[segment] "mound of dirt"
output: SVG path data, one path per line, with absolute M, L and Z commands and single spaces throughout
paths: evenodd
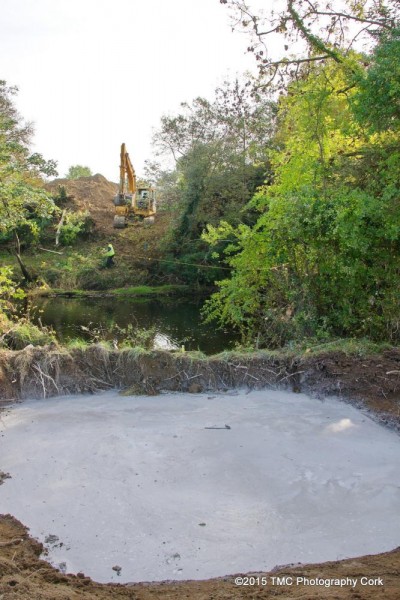
M 74 180 L 68 179 L 56 179 L 46 184 L 46 188 L 50 193 L 57 195 L 62 187 L 65 189 L 66 193 L 70 198 L 66 207 L 72 210 L 88 210 L 94 220 L 97 230 L 101 233 L 108 234 L 113 232 L 113 224 L 114 210 L 113 199 L 118 190 L 118 184 L 108 181 L 102 174 L 98 174 L 88 177 L 82 177 Z

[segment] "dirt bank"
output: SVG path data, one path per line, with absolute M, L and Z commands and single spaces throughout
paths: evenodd
M 379 421 L 396 428 L 400 428 L 400 349 L 390 349 L 379 355 L 361 356 L 337 352 L 299 355 L 271 353 L 266 351 L 250 354 L 230 352 L 208 357 L 194 353 L 173 353 L 161 351 L 144 352 L 137 349 L 111 350 L 98 343 L 85 349 L 65 350 L 54 345 L 42 348 L 30 346 L 21 351 L 0 351 L 0 398 L 16 400 L 32 397 L 42 398 L 54 395 L 91 392 L 117 387 L 132 393 L 156 394 L 162 390 L 198 392 L 209 390 L 223 390 L 240 387 L 255 389 L 271 386 L 278 386 L 321 396 L 335 395 L 369 410 Z
M 359 356 L 337 352 L 315 356 L 308 354 L 302 356 L 288 355 L 281 356 L 263 352 L 252 355 L 228 353 L 206 359 L 200 356 L 159 352 L 142 353 L 134 350 L 111 351 L 101 346 L 94 346 L 84 350 L 65 351 L 56 347 L 28 348 L 19 352 L 3 351 L 0 355 L 0 397 L 15 400 L 33 396 L 41 397 L 64 393 L 91 392 L 117 386 L 128 389 L 128 393 L 137 392 L 155 394 L 164 389 L 194 392 L 239 387 L 260 388 L 270 386 L 284 386 L 296 391 L 309 392 L 320 396 L 334 394 L 368 411 L 378 420 L 394 428 L 400 428 L 400 349 L 391 349 L 379 355 Z M 321 564 L 278 568 L 268 574 L 255 574 L 260 578 L 247 582 L 254 585 L 236 586 L 232 575 L 225 578 L 206 581 L 118 586 L 97 584 L 84 576 L 65 576 L 38 558 L 43 548 L 39 543 L 31 539 L 23 526 L 8 515 L 0 517 L 0 598 L 30 599 L 127 598 L 143 599 L 156 598 L 230 599 L 235 598 L 330 598 L 373 599 L 381 597 L 395 600 L 400 597 L 400 549 L 383 554 Z M 296 577 L 322 580 L 319 585 L 306 585 Z M 347 578 L 348 582 L 342 587 L 329 581 Z M 287 586 L 281 580 L 271 578 L 288 575 Z

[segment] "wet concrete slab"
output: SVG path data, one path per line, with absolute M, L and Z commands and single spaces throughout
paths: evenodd
M 321 401 L 299 394 L 267 390 L 213 394 L 163 394 L 153 397 L 122 397 L 113 391 L 94 396 L 72 396 L 25 402 L 0 415 L 0 468 L 11 475 L 0 487 L 0 513 L 11 513 L 29 527 L 32 535 L 47 545 L 49 560 L 65 572 L 84 572 L 99 582 L 158 581 L 168 579 L 200 579 L 235 573 L 270 569 L 278 564 L 332 560 L 390 550 L 400 544 L 400 442 L 397 435 L 372 421 L 369 417 L 353 407 L 333 399 Z

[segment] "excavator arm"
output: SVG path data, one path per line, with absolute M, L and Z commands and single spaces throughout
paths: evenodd
M 136 180 L 136 174 L 130 159 L 129 155 L 126 151 L 126 147 L 124 143 L 121 146 L 121 152 L 120 159 L 121 157 L 120 170 L 120 186 L 119 191 L 120 195 L 124 195 L 127 193 L 131 194 L 135 194 L 137 189 Z

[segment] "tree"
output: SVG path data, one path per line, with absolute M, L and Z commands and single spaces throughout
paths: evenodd
M 181 103 L 181 112 L 175 116 L 163 116 L 161 120 L 161 127 L 156 133 L 153 140 L 155 146 L 161 153 L 170 152 L 176 162 L 198 144 L 208 144 L 219 143 L 225 155 L 226 160 L 226 154 L 239 156 L 243 164 L 265 159 L 265 153 L 264 149 L 270 138 L 274 127 L 274 119 L 276 111 L 276 104 L 268 97 L 254 99 L 251 89 L 253 81 L 250 77 L 239 81 L 237 78 L 234 82 L 226 81 L 215 92 L 215 97 L 213 101 L 198 97 L 190 104 L 186 102 Z
M 367 124 L 373 131 L 398 130 L 400 125 L 400 28 L 389 31 L 385 31 L 378 36 L 379 43 L 374 49 L 367 69 L 361 72 L 357 79 L 358 91 L 354 98 L 354 110 L 361 123 Z
M 68 179 L 77 179 L 81 177 L 88 177 L 92 176 L 92 172 L 90 168 L 86 166 L 78 165 L 72 165 L 74 166 L 70 166 L 68 171 L 65 177 Z
M 393 114 L 379 134 L 367 132 L 354 116 L 355 99 L 361 93 L 354 79 L 349 83 L 348 65 L 329 60 L 325 65 L 314 63 L 300 81 L 293 81 L 280 101 L 276 147 L 270 154 L 274 180 L 258 192 L 250 202 L 261 213 L 255 226 L 221 224 L 217 227 L 209 227 L 205 239 L 214 246 L 227 237 L 232 240 L 225 250 L 226 260 L 232 268 L 232 276 L 219 282 L 219 292 L 212 297 L 206 308 L 207 315 L 241 330 L 245 341 L 275 346 L 305 336 L 366 335 L 376 339 L 399 340 L 398 312 L 400 281 L 400 207 L 398 201 L 400 190 L 400 131 Z M 377 48 L 374 55 L 380 56 L 381 50 Z M 396 73 L 399 65 L 392 64 Z M 383 60 L 382 69 L 388 68 Z
M 175 212 L 174 228 L 170 235 L 168 246 L 174 257 L 184 258 L 184 262 L 190 263 L 190 268 L 179 270 L 179 277 L 205 283 L 213 283 L 218 272 L 207 267 L 216 264 L 207 246 L 201 239 L 201 234 L 208 223 L 217 224 L 222 218 L 236 224 L 249 218 L 251 211 L 244 209 L 256 188 L 263 183 L 268 171 L 266 151 L 274 126 L 275 104 L 268 99 L 256 101 L 251 94 L 251 82 L 247 80 L 241 82 L 237 80 L 233 82 L 226 82 L 217 89 L 213 101 L 198 97 L 191 103 L 182 103 L 179 115 L 163 117 L 160 130 L 156 133 L 154 142 L 161 153 L 170 153 L 175 161 L 175 175 L 167 179 L 164 174 L 162 180 L 167 188 L 167 196 L 173 201 Z M 170 186 L 174 182 L 175 195 Z
M 21 258 L 21 252 L 20 235 L 28 234 L 35 239 L 38 235 L 41 224 L 53 214 L 55 207 L 53 200 L 43 188 L 42 175 L 51 176 L 57 175 L 56 164 L 54 160 L 46 161 L 39 153 L 30 154 L 30 144 L 33 133 L 32 125 L 24 122 L 13 104 L 13 97 L 18 92 L 16 87 L 8 87 L 5 81 L 0 81 L 0 235 L 3 241 L 12 238 L 14 242 L 15 254 L 24 277 L 29 282 L 32 278 Z
M 251 41 L 247 50 L 254 53 L 259 66 L 260 74 L 265 77 L 264 85 L 269 85 L 277 76 L 281 85 L 286 85 L 288 76 L 292 78 L 301 73 L 301 68 L 304 64 L 319 63 L 332 60 L 338 63 L 343 62 L 350 51 L 356 47 L 361 48 L 364 43 L 368 43 L 377 31 L 389 31 L 396 27 L 400 17 L 398 0 L 343 0 L 337 3 L 330 0 L 286 0 L 277 6 L 273 3 L 258 14 L 253 10 L 247 0 L 220 0 L 221 4 L 227 4 L 231 11 L 234 29 L 245 31 L 249 36 Z

